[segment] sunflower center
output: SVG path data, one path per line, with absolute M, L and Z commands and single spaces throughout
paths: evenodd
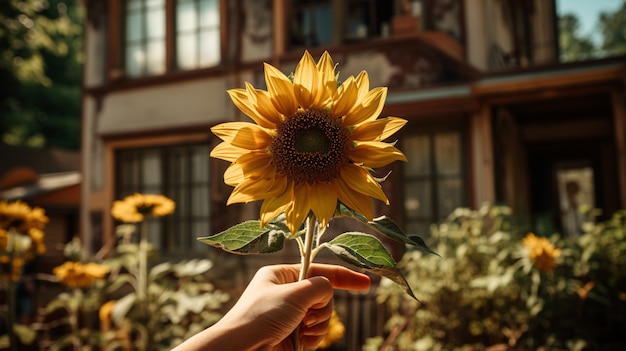
M 343 126 L 341 120 L 332 116 L 329 111 L 320 109 L 311 109 L 307 110 L 301 110 L 277 127 L 277 134 L 269 148 L 273 156 L 273 161 L 277 171 L 286 174 L 288 178 L 298 183 L 326 182 L 338 177 L 342 167 L 349 162 L 348 153 L 352 145 L 348 129 Z

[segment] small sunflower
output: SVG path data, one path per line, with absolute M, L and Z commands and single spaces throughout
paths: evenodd
M 162 195 L 154 194 L 137 194 L 130 195 L 119 201 L 114 201 L 111 211 L 113 217 L 123 222 L 130 223 L 139 222 L 143 221 L 145 215 L 151 215 L 155 217 L 160 217 L 168 215 L 174 212 L 175 204 L 172 200 Z
M 331 347 L 335 343 L 341 339 L 345 333 L 345 326 L 335 311 L 333 310 L 331 318 L 329 322 L 328 330 L 322 341 L 318 344 L 317 349 L 325 349 Z
M 406 161 L 404 154 L 391 143 L 382 142 L 406 124 L 406 120 L 395 117 L 377 119 L 383 108 L 388 89 L 384 87 L 369 89 L 369 78 L 365 70 L 356 77 L 350 76 L 339 86 L 331 56 L 325 51 L 317 64 L 309 53 L 305 52 L 293 75 L 293 81 L 277 69 L 266 63 L 264 67 L 267 91 L 256 89 L 248 82 L 245 89 L 234 89 L 227 91 L 235 105 L 256 123 L 232 122 L 220 124 L 212 128 L 213 133 L 223 140 L 211 153 L 213 157 L 233 162 L 224 174 L 225 183 L 235 187 L 227 202 L 229 204 L 263 200 L 260 212 L 261 225 L 264 225 L 279 214 L 285 212 L 288 228 L 295 233 L 311 210 L 323 226 L 333 217 L 338 201 L 368 218 L 373 218 L 372 198 L 390 203 L 377 180 L 370 173 L 371 169 L 385 166 L 396 160 Z
M 95 263 L 88 263 L 84 264 L 79 262 L 67 261 L 61 265 L 54 268 L 53 273 L 59 280 L 61 282 L 71 288 L 88 288 L 96 281 L 105 277 L 109 271 L 108 267 Z
M 0 228 L 7 230 L 13 229 L 21 233 L 25 233 L 32 228 L 43 229 L 48 220 L 44 210 L 38 207 L 31 207 L 20 200 L 13 202 L 0 201 Z
M 556 259 L 560 256 L 561 252 L 560 249 L 556 249 L 552 243 L 547 239 L 543 237 L 537 237 L 534 233 L 530 233 L 522 240 L 522 244 L 528 249 L 529 257 L 535 264 L 538 269 L 544 272 L 548 272 L 553 270 L 556 263 Z

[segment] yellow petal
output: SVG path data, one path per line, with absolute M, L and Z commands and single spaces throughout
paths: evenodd
M 355 80 L 356 80 L 357 86 L 359 89 L 359 94 L 358 94 L 361 99 L 365 97 L 369 91 L 369 80 L 368 73 L 365 71 L 361 71 Z
M 346 116 L 344 122 L 344 126 L 351 126 L 356 125 L 367 120 L 371 120 L 376 119 L 382 110 L 383 109 L 387 94 L 387 87 L 379 87 L 368 92 L 359 105 L 355 106 Z
M 333 184 L 324 182 L 316 183 L 311 185 L 310 196 L 310 205 L 311 209 L 321 224 L 321 225 L 325 227 L 333 216 L 337 205 L 337 200 L 336 189 Z
M 265 77 L 266 83 L 272 104 L 280 113 L 286 116 L 290 116 L 294 115 L 298 108 L 298 104 L 293 89 L 293 85 L 289 79 L 284 74 L 274 67 L 266 63 L 264 64 L 265 70 Z
M 330 99 L 335 95 L 337 88 L 337 81 L 334 69 L 335 67 L 331 57 L 329 53 L 325 51 L 318 62 L 317 68 L 321 75 L 321 81 L 322 91 L 317 92 L 317 98 L 314 106 L 317 107 L 322 108 L 326 106 L 330 103 Z
M 271 165 L 271 156 L 264 152 L 251 152 L 240 156 L 237 160 L 228 167 L 224 174 L 224 180 L 226 184 L 235 186 L 242 182 L 244 179 L 257 178 L 261 178 L 274 169 L 273 165 Z
M 252 98 L 247 90 L 243 89 L 232 89 L 227 91 L 230 97 L 233 102 L 242 112 L 248 116 L 253 120 L 260 126 L 267 128 L 275 128 L 275 124 L 270 122 L 269 120 L 260 114 L 254 106 L 254 102 Z M 246 83 L 247 88 L 250 83 Z
M 408 121 L 404 119 L 395 117 L 389 117 L 385 118 L 379 119 L 373 121 L 360 124 L 352 131 L 351 136 L 352 139 L 358 141 L 382 141 L 392 135 L 404 126 Z
M 309 109 L 314 103 L 317 95 L 322 91 L 321 82 L 317 68 L 313 59 L 309 52 L 306 50 L 303 56 L 297 66 L 294 74 L 293 91 L 298 102 L 303 109 Z
M 372 168 L 377 168 L 385 166 L 394 161 L 407 161 L 405 155 L 399 150 L 392 145 L 388 143 L 376 141 L 365 141 L 357 143 L 357 146 L 350 150 L 349 156 L 352 161 L 356 163 L 362 163 L 364 166 Z
M 337 186 L 338 199 L 344 204 L 351 209 L 363 215 L 369 220 L 373 220 L 373 208 L 371 198 L 368 196 L 353 190 L 345 181 L 341 176 L 336 180 Z
M 229 197 L 226 205 L 243 202 L 244 203 L 273 197 L 282 193 L 287 185 L 286 178 L 282 177 L 277 177 L 271 166 L 266 169 L 266 174 L 264 177 L 256 178 L 246 178 L 244 181 L 237 185 Z
M 354 77 L 350 76 L 342 84 L 337 90 L 333 98 L 333 103 L 331 107 L 331 114 L 336 117 L 341 117 L 347 114 L 354 106 L 357 101 L 358 97 L 358 88 L 354 79 Z
M 222 142 L 216 146 L 210 153 L 210 157 L 221 159 L 226 161 L 233 162 L 243 154 L 249 152 L 249 150 L 244 149 L 233 146 L 227 142 Z
M 348 165 L 343 167 L 340 176 L 350 189 L 360 193 L 377 199 L 383 201 L 388 206 L 389 202 L 380 185 L 364 168 L 354 165 Z
M 285 187 L 285 191 L 277 196 L 266 198 L 263 202 L 260 209 L 260 217 L 261 227 L 265 226 L 266 224 L 281 213 L 286 212 L 288 208 L 291 204 L 293 193 L 293 183 L 289 182 Z
M 255 124 L 246 122 L 229 122 L 217 125 L 211 128 L 211 131 L 217 136 L 236 147 L 243 148 L 249 150 L 259 150 L 267 148 L 270 144 L 272 140 L 272 137 L 267 130 Z
M 290 207 L 286 213 L 286 223 L 292 233 L 295 233 L 300 227 L 307 216 L 310 210 L 309 201 L 310 187 L 307 183 L 297 184 L 294 188 L 293 201 L 293 206 Z
M 284 119 L 282 115 L 276 109 L 273 105 L 271 101 L 269 93 L 267 91 L 255 89 L 254 91 L 256 102 L 255 107 L 259 113 L 272 123 L 276 125 L 282 123 Z

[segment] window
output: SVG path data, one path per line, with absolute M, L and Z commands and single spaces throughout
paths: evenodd
M 403 150 L 408 160 L 403 169 L 404 189 L 404 208 L 405 228 L 409 234 L 429 236 L 429 225 L 447 217 L 455 208 L 465 205 L 465 184 L 463 174 L 462 139 L 461 133 L 454 131 L 448 132 L 437 132 L 425 134 L 415 134 L 404 137 L 403 142 Z
M 126 40 L 125 44 L 126 54 L 126 71 L 127 75 L 133 77 L 160 74 L 165 72 L 165 0 L 128 0 L 126 3 Z
M 176 60 L 179 69 L 192 69 L 202 67 L 211 66 L 219 63 L 220 57 L 219 45 L 220 41 L 219 12 L 219 7 L 218 0 L 176 0 L 176 7 L 177 14 L 176 19 Z
M 291 0 L 290 5 L 290 13 L 288 26 L 289 30 L 289 44 L 291 48 L 311 47 L 334 44 L 385 36 L 389 34 L 390 23 L 393 12 L 393 1 L 381 0 Z
M 210 220 L 209 173 L 210 162 L 209 155 L 210 149 L 209 145 L 184 146 L 122 150 L 117 152 L 117 198 L 122 198 L 135 192 L 163 194 L 176 202 L 176 209 L 174 214 L 163 218 L 151 219 L 148 223 L 149 240 L 157 250 L 171 254 L 193 251 L 205 251 L 207 246 L 197 241 L 197 237 L 210 235 Z
M 219 0 L 126 0 L 124 9 L 125 23 L 125 71 L 127 76 L 136 77 L 158 75 L 174 69 L 187 70 L 213 66 L 219 64 L 221 57 L 220 20 Z

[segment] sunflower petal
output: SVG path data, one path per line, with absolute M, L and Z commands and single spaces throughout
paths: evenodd
M 344 123 L 345 126 L 352 126 L 368 120 L 376 119 L 383 109 L 387 94 L 387 87 L 379 87 L 368 92 L 359 105 L 356 106 L 346 115 Z
M 275 128 L 275 124 L 270 122 L 267 118 L 260 114 L 256 108 L 254 108 L 255 102 L 254 96 L 251 96 L 247 89 L 231 89 L 227 91 L 231 99 L 236 106 L 245 114 L 253 120 L 260 126 L 267 128 Z M 248 89 L 249 84 L 250 83 L 245 83 Z
M 244 181 L 237 185 L 229 197 L 227 204 L 228 205 L 235 203 L 245 203 L 249 202 L 273 197 L 282 193 L 287 185 L 284 177 L 275 178 L 275 172 L 269 170 L 266 176 L 258 178 L 246 178 Z
M 326 50 L 322 55 L 317 64 L 317 68 L 321 75 L 321 84 L 322 88 L 320 92 L 318 92 L 316 101 L 314 107 L 318 107 L 320 108 L 324 107 L 330 103 L 330 99 L 335 95 L 337 88 L 337 80 L 334 69 L 335 67 L 332 58 Z
M 295 96 L 292 83 L 287 76 L 277 69 L 266 63 L 264 65 L 265 78 L 268 91 L 271 101 L 275 108 L 282 114 L 286 116 L 292 116 L 298 110 L 298 103 Z
M 264 152 L 251 152 L 240 156 L 224 173 L 224 179 L 226 184 L 231 185 L 236 185 L 245 179 L 255 178 L 260 178 L 276 169 L 271 163 L 271 156 Z
M 385 166 L 394 161 L 407 161 L 405 155 L 399 150 L 392 145 L 388 143 L 376 141 L 364 141 L 362 142 L 358 142 L 356 146 L 350 152 L 349 156 L 352 161 L 356 163 L 362 163 L 364 166 L 372 168 L 377 168 Z
M 338 199 L 344 204 L 351 209 L 363 215 L 369 220 L 373 220 L 373 208 L 371 198 L 368 196 L 353 190 L 345 181 L 343 177 L 337 178 L 337 187 Z
M 334 213 L 336 208 L 337 202 L 336 188 L 332 183 L 320 182 L 311 185 L 310 195 L 310 203 L 311 209 L 324 228 L 327 225 Z
M 249 152 L 249 150 L 243 149 L 232 145 L 228 142 L 222 142 L 216 146 L 210 153 L 210 157 L 221 159 L 226 161 L 233 162 L 243 154 Z
M 281 213 L 286 212 L 291 204 L 293 191 L 293 183 L 290 183 L 285 189 L 282 193 L 274 197 L 266 198 L 263 202 L 260 209 L 260 217 L 261 227 L 265 226 L 266 224 Z
M 350 165 L 343 168 L 341 172 L 340 178 L 344 180 L 348 187 L 353 190 L 360 193 L 382 201 L 388 206 L 389 202 L 380 185 L 364 168 L 354 165 Z
M 360 141 L 382 141 L 392 135 L 404 126 L 407 122 L 407 120 L 396 117 L 387 117 L 360 124 L 352 131 L 351 136 L 353 140 Z
M 295 185 L 294 189 L 293 200 L 293 205 L 286 213 L 286 223 L 292 233 L 295 233 L 300 227 L 307 216 L 310 210 L 309 200 L 310 198 L 310 186 L 306 183 Z
M 284 118 L 276 109 L 273 105 L 269 94 L 267 91 L 256 89 L 254 91 L 256 102 L 255 107 L 259 113 L 272 123 L 276 125 L 282 123 Z
M 234 146 L 249 150 L 259 150 L 264 149 L 269 146 L 272 140 L 272 137 L 267 130 L 255 124 L 247 122 L 226 122 L 212 127 L 211 130 L 215 135 Z
M 331 114 L 336 117 L 341 117 L 347 114 L 354 106 L 358 99 L 358 88 L 355 80 L 353 76 L 349 76 L 341 85 L 333 96 L 333 103 L 331 107 Z
M 308 51 L 306 51 L 297 66 L 294 74 L 293 91 L 298 102 L 303 109 L 309 109 L 315 102 L 316 98 L 322 91 L 320 76 L 314 61 L 312 57 Z
M 359 89 L 359 95 L 358 93 L 359 98 L 364 98 L 367 94 L 369 91 L 369 77 L 367 72 L 363 70 L 359 74 L 355 79 L 356 82 Z

